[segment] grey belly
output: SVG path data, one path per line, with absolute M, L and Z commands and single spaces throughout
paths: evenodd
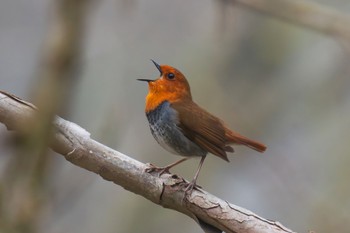
M 206 156 L 207 152 L 196 144 L 191 141 L 185 136 L 183 134 L 181 130 L 177 125 L 178 123 L 177 112 L 171 108 L 169 103 L 165 101 L 154 110 L 146 114 L 147 116 L 152 134 L 156 140 L 163 148 L 172 153 L 183 156 Z

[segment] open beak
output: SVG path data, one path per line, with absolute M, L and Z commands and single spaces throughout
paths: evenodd
M 151 58 L 151 60 L 157 68 L 159 70 L 160 74 L 161 77 L 162 75 L 162 73 L 161 66 L 153 60 Z M 152 82 L 156 80 L 146 79 L 136 79 L 139 81 L 144 81 L 150 83 L 148 82 Z

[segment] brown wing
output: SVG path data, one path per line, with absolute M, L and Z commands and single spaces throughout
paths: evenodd
M 202 148 L 215 155 L 229 162 L 226 152 L 233 152 L 233 147 L 227 146 L 226 133 L 225 128 L 222 122 L 216 117 L 212 115 L 206 111 L 190 100 L 186 100 L 186 102 L 176 102 L 171 105 L 178 112 L 180 121 L 179 126 L 183 131 L 186 137 L 187 137 L 198 145 Z

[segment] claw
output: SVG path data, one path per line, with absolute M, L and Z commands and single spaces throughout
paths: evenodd
M 187 158 L 184 158 L 180 160 L 168 165 L 169 166 L 162 167 L 158 167 L 152 164 L 148 163 L 149 168 L 146 168 L 145 171 L 146 172 L 148 173 L 157 172 L 159 177 L 163 174 L 166 173 L 170 174 L 170 168 L 171 168 L 187 160 Z
M 199 191 L 199 192 L 203 193 L 203 191 L 201 189 L 202 187 L 196 184 L 196 180 L 192 180 L 190 183 L 186 183 L 185 186 L 186 187 L 184 191 L 185 193 L 184 198 L 183 196 L 183 200 L 185 200 L 185 198 L 191 196 L 193 190 Z
M 166 173 L 170 174 L 169 167 L 158 167 L 152 164 L 148 164 L 149 166 L 149 167 L 145 169 L 145 172 L 149 173 L 153 173 L 153 172 L 157 173 L 157 174 L 159 178 L 162 174 Z

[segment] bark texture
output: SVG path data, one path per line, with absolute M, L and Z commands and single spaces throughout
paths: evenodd
M 265 219 L 255 214 L 250 211 L 227 202 L 203 190 L 200 191 L 194 190 L 191 195 L 183 199 L 184 195 L 184 185 L 186 181 L 182 178 L 171 174 L 165 174 L 159 177 L 155 174 L 144 172 L 148 165 L 144 164 L 106 146 L 90 138 L 90 134 L 87 131 L 76 124 L 65 120 L 57 116 L 54 120 L 53 125 L 54 131 L 49 146 L 57 153 L 62 155 L 71 163 L 100 175 L 104 179 L 110 181 L 161 206 L 178 211 L 194 219 L 202 228 L 206 232 L 256 233 L 284 233 L 293 231 L 283 226 L 277 222 Z M 39 113 L 36 107 L 29 103 L 24 101 L 17 97 L 1 91 L 0 96 L 0 121 L 10 130 L 19 131 Z

